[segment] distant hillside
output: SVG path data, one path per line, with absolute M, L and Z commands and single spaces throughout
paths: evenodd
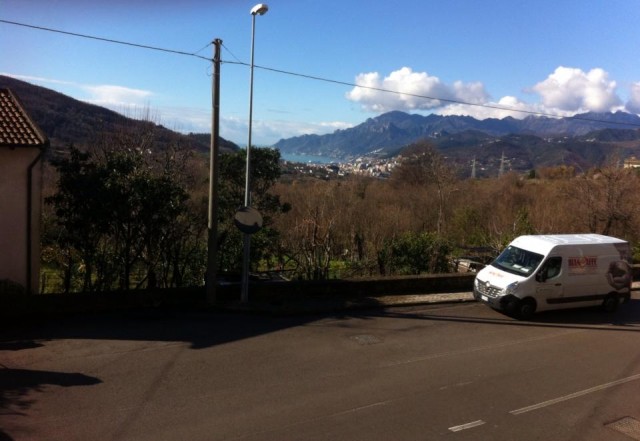
M 98 135 L 102 133 L 117 133 L 123 128 L 153 128 L 156 146 L 162 148 L 172 143 L 177 143 L 204 152 L 209 150 L 210 134 L 186 135 L 175 132 L 152 122 L 138 120 L 126 117 L 116 112 L 71 98 L 58 92 L 9 77 L 0 75 L 0 88 L 8 88 L 17 96 L 31 117 L 49 138 L 54 148 L 66 148 L 70 143 L 80 147 L 95 141 Z M 221 139 L 220 144 L 220 152 L 230 152 L 238 149 L 237 145 L 229 141 Z
M 502 136 L 495 136 L 476 131 L 468 131 L 452 134 L 441 132 L 437 138 L 428 139 L 451 164 L 456 164 L 462 176 L 470 176 L 472 164 L 475 161 L 475 173 L 479 176 L 495 176 L 502 164 L 504 169 L 522 172 L 545 167 L 553 167 L 563 165 L 574 167 L 578 170 L 584 170 L 628 158 L 632 156 L 640 157 L 640 130 L 623 130 L 605 129 L 577 137 L 542 137 L 526 134 L 513 134 Z M 397 149 L 391 156 L 402 154 L 403 149 Z
M 418 140 L 428 138 L 443 148 L 455 142 L 455 147 L 473 149 L 487 144 L 489 137 L 494 139 L 510 135 L 530 135 L 541 138 L 584 137 L 593 131 L 600 131 L 598 141 L 608 142 L 619 137 L 634 137 L 638 130 L 619 124 L 624 123 L 640 127 L 640 116 L 622 112 L 612 113 L 588 113 L 566 118 L 553 118 L 530 116 L 520 120 L 513 118 L 479 120 L 466 116 L 446 116 L 432 115 L 424 116 L 394 111 L 367 120 L 363 123 L 349 129 L 340 130 L 326 135 L 305 135 L 278 141 L 275 145 L 282 153 L 329 156 L 341 159 L 358 157 L 375 151 L 390 154 L 405 146 Z

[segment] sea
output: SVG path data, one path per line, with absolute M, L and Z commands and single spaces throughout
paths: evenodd
M 281 153 L 281 159 L 291 162 L 303 163 L 310 164 L 321 164 L 340 163 L 345 162 L 338 158 L 329 157 L 313 155 L 295 154 L 289 154 Z

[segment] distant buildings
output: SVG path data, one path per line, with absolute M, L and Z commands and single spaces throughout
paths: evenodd
M 624 161 L 624 168 L 640 168 L 640 159 L 638 159 L 634 156 L 632 156 Z
M 284 161 L 291 174 L 324 179 L 328 179 L 353 175 L 366 176 L 383 179 L 389 178 L 394 170 L 402 161 L 402 156 L 390 158 L 360 157 L 346 162 L 325 164 L 309 163 L 300 163 Z M 475 158 L 463 166 L 471 169 L 470 176 L 472 180 L 481 177 L 501 176 L 508 172 L 515 170 L 523 170 L 527 167 L 521 160 L 515 169 L 513 163 L 518 161 L 518 158 L 508 157 L 503 153 L 500 158 L 490 158 L 485 164 Z M 624 168 L 640 168 L 640 160 L 633 156 L 624 161 Z
M 391 158 L 387 159 L 360 157 L 349 162 L 324 164 L 302 163 L 291 163 L 285 160 L 284 163 L 293 173 L 303 176 L 311 176 L 324 179 L 353 175 L 368 176 L 383 179 L 390 177 L 392 171 L 399 163 L 399 158 Z

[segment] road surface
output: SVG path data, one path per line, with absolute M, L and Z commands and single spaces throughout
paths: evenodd
M 588 310 L 542 313 L 527 322 L 518 321 L 477 303 L 437 304 L 296 317 L 274 317 L 240 313 L 208 313 L 152 311 L 96 315 L 15 327 L 0 332 L 0 440 L 94 441 L 329 440 L 534 440 L 619 441 L 640 440 L 640 300 L 636 291 L 633 300 L 614 315 Z

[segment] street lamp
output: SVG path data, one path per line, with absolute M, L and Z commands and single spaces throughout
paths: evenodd
M 253 101 L 254 56 L 255 24 L 256 15 L 264 15 L 268 10 L 267 4 L 257 4 L 251 9 L 252 21 L 251 55 L 250 76 L 249 114 L 248 129 L 248 140 L 246 154 L 245 196 L 244 203 L 245 208 L 250 207 L 251 203 L 250 180 L 250 154 L 252 142 L 252 125 Z M 241 303 L 248 303 L 248 288 L 250 260 L 250 234 L 245 233 L 243 237 L 244 246 L 243 255 L 243 267 L 242 282 Z

